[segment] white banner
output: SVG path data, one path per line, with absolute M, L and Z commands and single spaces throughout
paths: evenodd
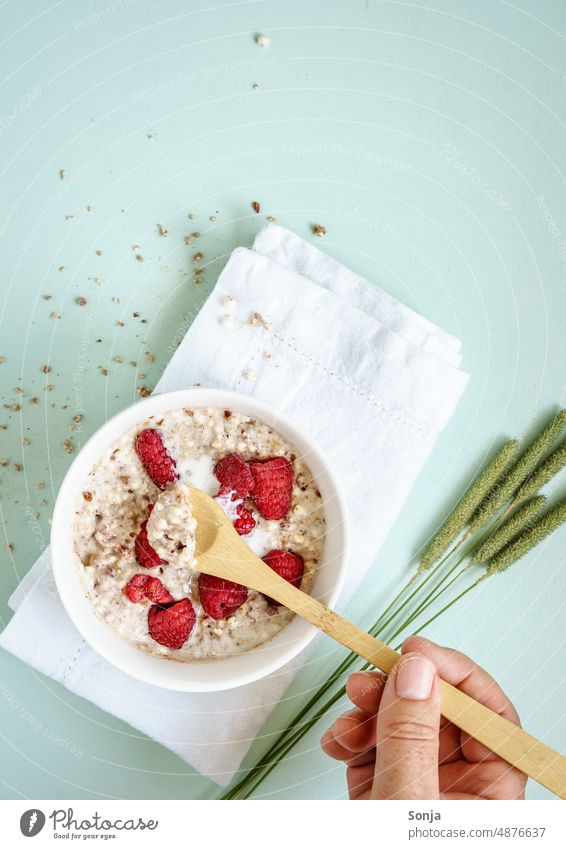
M 565 810 L 562 804 L 550 802 L 417 802 L 411 801 L 359 803 L 328 801 L 161 801 L 157 800 L 123 801 L 35 801 L 0 801 L 2 847 L 56 845 L 85 845 L 127 847 L 153 846 L 162 849 L 189 849 L 213 846 L 234 849 L 291 849 L 295 846 L 349 849 L 353 846 L 398 848 L 403 847 L 481 846 L 490 847 L 548 847 L 555 849 L 565 846 Z

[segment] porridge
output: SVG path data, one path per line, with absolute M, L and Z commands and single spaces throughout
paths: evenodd
M 126 432 L 104 452 L 85 480 L 76 510 L 74 541 L 83 587 L 97 616 L 133 645 L 149 653 L 181 661 L 205 660 L 245 652 L 273 638 L 293 617 L 292 613 L 255 590 L 199 573 L 194 556 L 196 522 L 192 516 L 188 487 L 196 487 L 218 500 L 242 538 L 277 574 L 310 593 L 323 552 L 325 524 L 320 493 L 309 469 L 293 448 L 280 434 L 259 419 L 219 408 L 183 408 L 150 418 Z

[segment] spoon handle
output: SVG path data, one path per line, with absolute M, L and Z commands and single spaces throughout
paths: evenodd
M 241 583 L 245 574 L 245 584 L 273 598 L 382 671 L 388 674 L 401 655 L 321 603 L 284 580 L 253 554 L 245 544 L 238 548 L 238 556 L 234 557 L 234 548 L 232 542 L 231 559 L 217 549 L 216 556 L 206 553 L 198 559 L 198 569 Z M 443 716 L 512 765 L 562 798 L 566 798 L 566 758 L 509 721 L 441 679 L 441 708 Z

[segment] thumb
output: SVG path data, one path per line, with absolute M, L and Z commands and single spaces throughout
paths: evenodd
M 403 656 L 392 669 L 384 688 L 378 713 L 376 731 L 377 736 L 375 773 L 371 797 L 375 799 L 437 799 L 439 795 L 438 764 L 440 713 L 440 699 L 438 675 L 436 668 L 430 659 L 413 651 Z

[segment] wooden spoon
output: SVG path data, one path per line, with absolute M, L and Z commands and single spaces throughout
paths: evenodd
M 399 658 L 399 654 L 321 603 L 284 580 L 255 555 L 234 529 L 230 520 L 218 502 L 198 489 L 190 488 L 190 497 L 193 514 L 197 523 L 195 553 L 198 571 L 251 587 L 276 600 L 385 673 L 389 673 Z M 562 798 L 566 798 L 566 758 L 503 717 L 497 714 L 441 679 L 441 713 L 451 722 L 512 765 Z

